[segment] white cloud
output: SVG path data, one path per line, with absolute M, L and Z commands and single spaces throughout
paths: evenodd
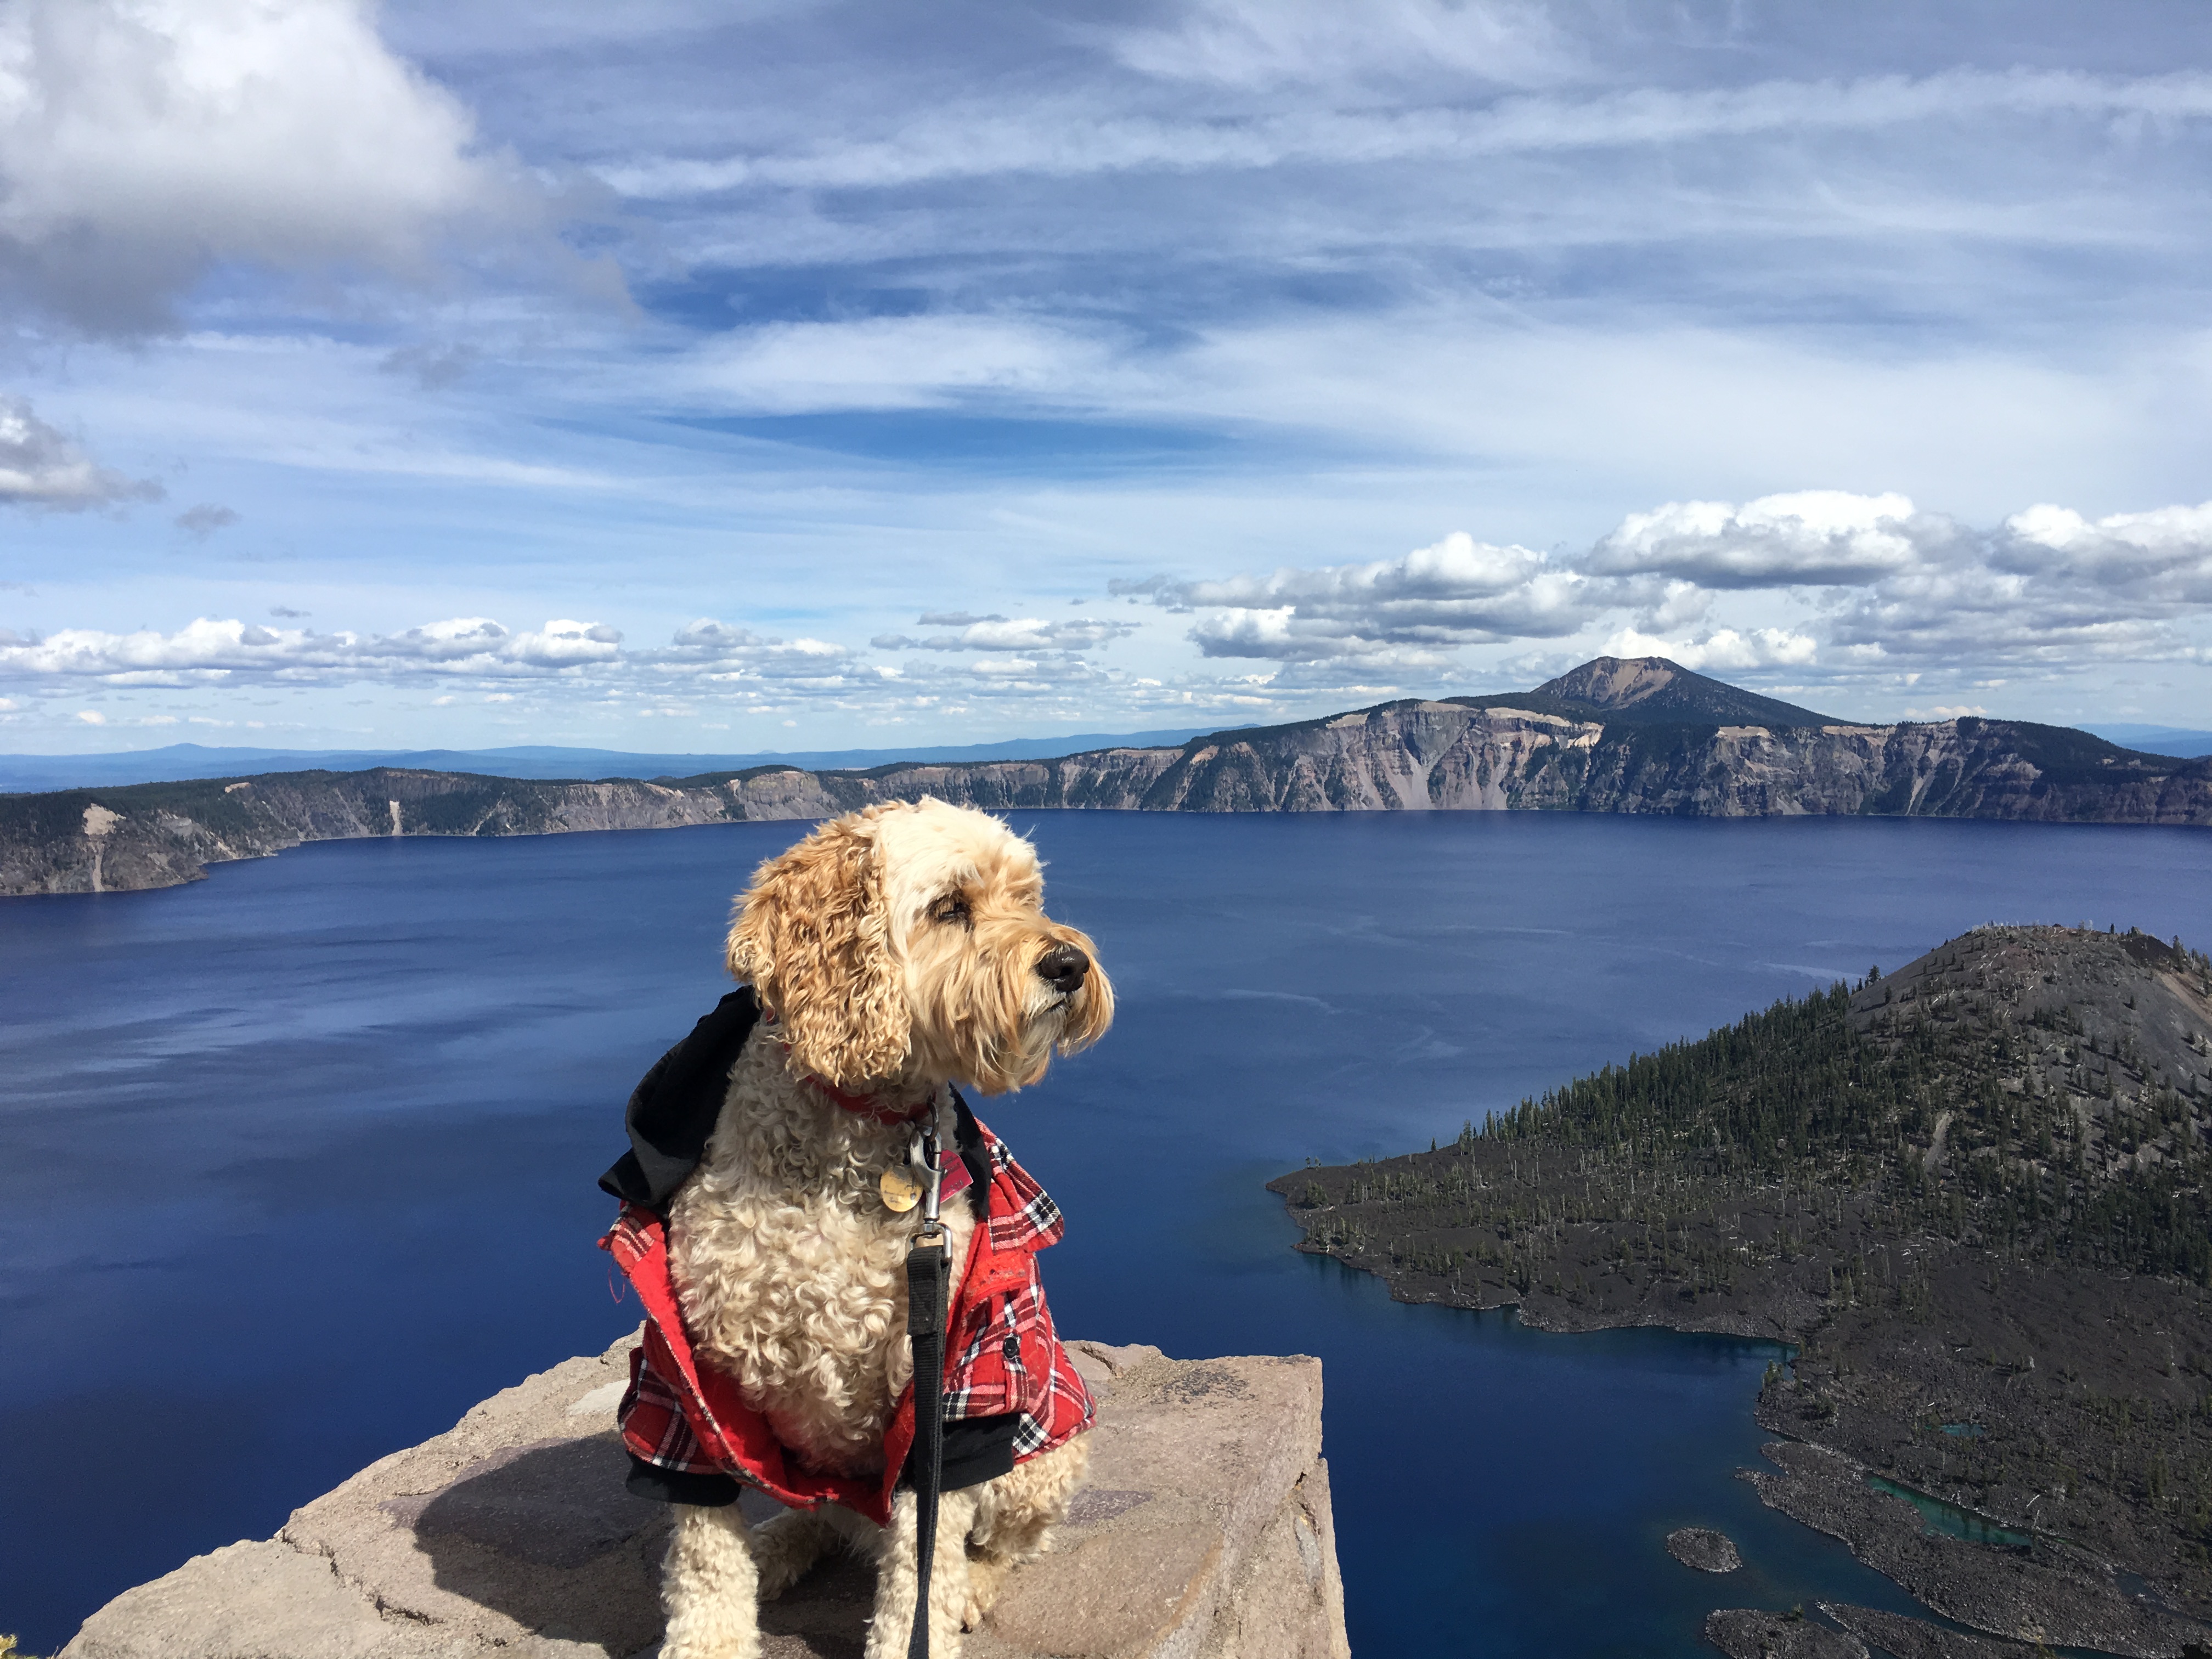
M 759 681 L 785 693 L 806 690 L 839 690 L 876 678 L 861 666 L 855 653 L 843 647 L 805 636 L 787 641 L 708 618 L 698 618 L 678 631 L 669 647 L 644 659 L 661 676 L 688 675 L 729 687 Z
M 547 622 L 540 630 L 516 635 L 504 651 L 514 661 L 538 667 L 557 668 L 611 661 L 618 656 L 622 635 L 606 624 L 562 619 Z
M 2034 506 L 1985 531 L 1917 508 L 1906 496 L 1812 491 L 1748 501 L 1672 503 L 1629 518 L 1594 547 L 1588 567 L 1624 583 L 1618 596 L 1631 599 L 1639 580 L 1668 578 L 1664 597 L 1646 600 L 1634 635 L 1648 644 L 1662 615 L 1695 622 L 1730 594 L 1754 589 L 1800 590 L 1826 613 L 1782 643 L 1725 629 L 1680 647 L 1718 665 L 1747 667 L 1808 662 L 1824 646 L 1831 665 L 2065 664 L 2187 659 L 2194 653 L 2185 624 L 2212 614 L 2212 504 L 2116 514 L 2094 521 L 2058 505 Z
M 107 723 L 106 715 L 99 711 L 88 710 L 81 710 L 76 712 L 75 718 L 84 724 L 96 726 L 104 726 Z
M 1577 632 L 1595 615 L 1585 579 L 1572 571 L 1553 568 L 1547 555 L 1524 547 L 1480 543 L 1464 532 L 1457 532 L 1396 559 L 1211 580 L 1115 581 L 1109 590 L 1120 594 L 1148 594 L 1157 605 L 1211 611 L 1188 635 L 1207 657 L 1271 658 L 1292 661 L 1356 658 L 1413 665 L 1434 665 L 1452 647 L 1526 637 L 1559 637 Z
M 2197 507 L 2176 506 L 2149 512 L 2116 514 L 2092 522 L 2070 509 L 2048 504 L 2036 506 L 2006 520 L 2003 540 L 1992 557 L 1999 568 L 2069 575 L 2112 591 L 2162 605 L 2212 605 L 2212 501 Z
M 1448 69 L 1498 82 L 1554 79 L 1570 57 L 1561 36 L 1541 8 L 1486 0 L 1444 4 L 1442 0 L 1372 0 L 1353 8 L 1328 0 L 1198 0 L 1172 27 L 1130 29 L 1107 37 L 1113 55 L 1132 68 L 1161 78 L 1252 88 L 1289 82 L 1329 82 L 1370 73 L 1402 73 Z
M 2201 580 L 2212 537 L 2212 507 L 2180 507 L 2098 518 L 2046 504 L 1981 530 L 1922 511 L 1899 495 L 1808 492 L 1745 502 L 1672 503 L 1631 516 L 1582 557 L 1456 533 L 1393 559 L 1200 578 L 1161 576 L 1109 582 L 1118 595 L 1188 616 L 1184 663 L 1253 672 L 1178 672 L 1168 632 L 1079 614 L 1064 620 L 970 610 L 921 611 L 922 635 L 877 635 L 875 647 L 912 653 L 892 665 L 834 638 L 773 635 L 707 617 L 683 625 L 663 644 L 631 645 L 606 622 L 558 617 L 526 630 L 470 614 L 386 634 L 204 617 L 174 631 L 0 633 L 0 684 L 98 684 L 114 689 L 378 684 L 444 691 L 438 706 L 488 708 L 526 691 L 533 720 L 591 708 L 612 719 L 834 713 L 902 724 L 994 711 L 998 719 L 1206 718 L 1243 708 L 1286 718 L 1391 696 L 1532 683 L 1589 655 L 1662 655 L 1702 672 L 1828 687 L 1925 680 L 1917 694 L 1934 708 L 1970 708 L 1999 672 L 2045 682 L 2093 664 L 2206 661 Z M 1098 646 L 1139 633 L 1127 667 L 1091 659 Z M 1527 646 L 1559 659 L 1538 671 Z
M 1857 594 L 1824 627 L 1829 641 L 1850 659 L 1867 664 L 1974 665 L 1978 671 L 2007 664 L 2036 664 L 2052 668 L 2124 660 L 2148 661 L 2187 654 L 2189 648 L 2175 625 L 2182 617 L 2063 574 L 2051 580 L 2005 571 L 1976 562 L 1902 572 Z
M 1376 109 L 1348 83 L 1336 107 L 1304 104 L 1292 113 L 1241 110 L 1203 120 L 1121 113 L 1068 96 L 942 104 L 876 137 L 835 138 L 720 157 L 641 156 L 599 167 L 598 174 L 619 193 L 641 199 L 670 199 L 736 191 L 884 190 L 939 181 L 1017 174 L 1062 178 L 1140 170 L 1183 173 L 1312 166 L 1360 167 L 1651 149 L 1784 134 L 1868 133 L 1933 122 L 1951 125 L 2002 117 L 2166 125 L 2212 118 L 2212 76 L 2195 71 L 2136 77 L 2045 71 L 1954 70 L 1919 77 L 1888 75 L 1846 81 L 1773 79 L 1741 86 L 1507 97 L 1478 107 L 1443 101 Z M 1232 43 L 1229 31 L 1198 26 L 1224 50 L 1185 58 L 1195 78 L 1221 82 L 1318 76 L 1352 83 L 1379 54 L 1340 47 L 1329 38 L 1361 35 L 1402 67 L 1417 57 L 1405 36 L 1364 29 L 1364 15 L 1346 10 L 1324 24 L 1317 8 L 1292 6 L 1272 43 L 1255 27 Z M 1136 33 L 1150 68 L 1173 60 L 1172 35 Z M 1400 16 L 1424 9 L 1417 0 L 1392 0 Z M 1533 52 L 1513 74 L 1540 75 Z M 1257 5 L 1218 7 L 1261 19 Z
M 0 501 L 66 512 L 161 499 L 165 491 L 156 481 L 135 479 L 95 463 L 72 439 L 37 416 L 29 401 L 0 393 Z
M 1695 640 L 1672 641 L 1628 629 L 1620 629 L 1606 641 L 1601 654 L 1622 657 L 1662 656 L 1693 671 L 1741 670 L 1810 665 L 1816 659 L 1817 642 L 1808 635 L 1775 628 L 1759 628 L 1741 631 L 1723 628 Z
M 471 117 L 458 100 L 389 52 L 377 35 L 369 0 L 21 0 L 0 11 L 0 267 L 41 306 L 93 331 L 137 331 L 168 326 L 171 303 L 215 264 L 242 260 L 293 270 L 350 263 L 422 275 L 440 238 L 527 216 L 527 197 L 512 170 L 480 155 Z
M 0 673 L 19 678 L 93 678 L 117 685 L 215 684 L 234 681 L 343 684 L 354 680 L 398 681 L 426 676 L 477 675 L 499 678 L 567 672 L 619 657 L 620 635 L 605 625 L 559 619 L 519 635 L 484 617 L 449 619 L 386 636 L 270 628 L 237 620 L 202 617 L 171 635 L 148 629 L 125 635 L 80 629 L 58 630 L 40 639 L 0 636 Z
M 1764 496 L 1738 507 L 1715 501 L 1670 502 L 1646 513 L 1632 514 L 1594 548 L 1587 566 L 1595 573 L 1628 574 L 1655 574 L 1722 589 L 1864 582 L 1918 563 L 1923 548 L 1949 538 L 1948 521 L 1918 514 L 1910 498 L 1894 494 L 1872 497 L 1830 489 Z
M 925 649 L 939 652 L 1030 652 L 1079 650 L 1110 642 L 1135 632 L 1135 625 L 1117 621 L 1082 618 L 1055 622 L 1037 618 L 1009 619 L 997 616 L 974 617 L 965 613 L 927 613 L 919 619 L 923 625 L 936 623 L 957 628 L 957 631 L 916 638 L 897 633 L 873 636 L 871 645 L 884 650 Z
M 1105 373 L 1109 357 L 1103 345 L 1071 330 L 1018 318 L 950 314 L 872 318 L 855 321 L 777 323 L 726 336 L 699 349 L 678 380 L 682 389 L 719 407 L 787 414 L 823 410 L 926 409 L 979 396 L 1024 394 L 1049 401 L 1079 383 L 1088 387 Z
M 1595 653 L 1667 656 L 1694 670 L 1748 671 L 1819 667 L 1828 677 L 1909 668 L 2196 659 L 2187 624 L 2212 616 L 2212 503 L 2087 520 L 2063 507 L 2037 507 L 1984 531 L 1919 508 L 1905 495 L 1813 490 L 1732 502 L 1673 502 L 1629 516 L 1581 558 L 1478 542 L 1461 532 L 1400 559 L 1200 581 L 1162 576 L 1109 584 L 1119 596 L 1201 613 L 1187 635 L 1206 657 L 1269 659 L 1304 667 L 1275 680 L 1279 689 L 1352 677 L 1434 684 L 1468 645 L 1571 637 L 1626 612 Z M 1771 615 L 1778 605 L 1811 612 L 1786 621 Z

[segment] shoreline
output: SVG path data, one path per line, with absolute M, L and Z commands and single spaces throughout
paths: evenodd
M 0 795 L 0 896 L 152 890 L 202 878 L 209 864 L 276 854 L 312 841 L 423 836 L 483 837 L 827 817 L 921 793 L 989 811 L 1060 809 L 1214 813 L 1464 811 L 1563 811 L 1703 817 L 1932 817 L 1995 821 L 2212 827 L 2212 757 L 2190 760 L 2127 750 L 2078 732 L 1977 717 L 1927 725 L 1853 726 L 1786 709 L 1770 724 L 1735 724 L 1725 698 L 1661 720 L 1549 696 L 1527 695 L 1394 702 L 1280 726 L 1228 730 L 1175 746 L 1109 748 L 1042 760 L 900 763 L 860 770 L 807 770 L 786 763 L 657 779 L 541 780 L 386 767 L 353 772 L 309 770 Z
M 2037 1553 L 2033 1558 L 1930 1531 L 1916 1505 L 1876 1491 L 1868 1477 L 1893 1478 L 1807 1436 L 1766 1389 L 1751 1401 L 1753 1422 L 1778 1438 L 1761 1446 L 1771 1468 L 1739 1468 L 1765 1507 L 1842 1542 L 1856 1561 L 1885 1577 L 1929 1613 L 2030 1654 L 2035 1643 L 2135 1659 L 2178 1659 L 2187 1644 L 2212 1639 L 2212 1625 L 2121 1589 L 2117 1565 L 2069 1540 L 2029 1527 Z M 1686 1318 L 1654 1310 L 1591 1314 L 1534 1291 L 1479 1303 L 1438 1294 L 1408 1295 L 1381 1269 L 1302 1240 L 1293 1248 L 1382 1279 L 1395 1303 L 1453 1307 L 1476 1313 L 1512 1313 L 1520 1323 L 1549 1335 L 1572 1336 L 1618 1329 L 1663 1329 L 1687 1335 L 1718 1335 L 1798 1353 L 1802 1345 L 1772 1328 L 1747 1328 L 1753 1316 L 1734 1310 Z M 1931 1499 L 1972 1510 L 1940 1492 L 1926 1492 Z

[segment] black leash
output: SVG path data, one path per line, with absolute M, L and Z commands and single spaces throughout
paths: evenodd
M 916 1496 L 917 1599 L 908 1659 L 928 1659 L 930 1589 L 942 1476 L 943 1435 L 943 1384 L 949 1272 L 947 1236 L 939 1218 L 941 1174 L 939 1139 L 933 1118 L 921 1135 L 927 1167 L 925 1206 L 921 1224 L 910 1245 L 906 1267 L 913 1371 L 915 1431 L 910 1464 Z

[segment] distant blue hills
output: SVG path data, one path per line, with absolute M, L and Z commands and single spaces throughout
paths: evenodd
M 0 755 L 0 793 L 18 793 L 233 776 L 280 771 L 317 769 L 354 771 L 390 767 L 532 779 L 662 778 L 784 763 L 806 769 L 860 769 L 898 761 L 945 763 L 1048 758 L 1114 746 L 1170 747 L 1225 727 L 1208 726 L 1115 734 L 1084 733 L 956 746 L 736 754 L 649 754 L 576 747 L 522 745 L 483 750 L 305 750 L 177 744 L 148 750 L 83 755 Z
M 2212 731 L 2136 724 L 2100 724 L 2081 727 L 2094 735 L 2136 751 L 2191 758 L 2212 754 Z

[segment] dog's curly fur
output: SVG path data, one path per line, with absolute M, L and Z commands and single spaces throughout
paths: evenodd
M 1036 1082 L 1052 1058 L 1093 1042 L 1111 1024 L 1114 994 L 1087 937 L 1043 915 L 1041 866 L 1030 845 L 983 813 L 929 799 L 868 809 L 825 824 L 760 870 L 738 903 L 727 945 L 731 971 L 751 983 L 765 1013 L 732 1070 L 724 1107 L 699 1168 L 672 1200 L 669 1218 L 672 1275 L 697 1352 L 732 1376 L 791 1450 L 824 1472 L 880 1475 L 883 1432 L 911 1372 L 902 1266 L 920 1211 L 896 1213 L 881 1201 L 879 1176 L 908 1163 L 913 1128 L 839 1109 L 810 1079 L 897 1109 L 940 1099 L 955 1079 L 993 1094 Z M 841 1540 L 876 1556 L 879 1580 L 867 1659 L 904 1654 L 917 1585 L 912 1492 L 900 1492 L 888 1530 L 835 1506 L 749 1528 L 737 1507 L 679 1506 L 662 1581 L 668 1622 L 663 1659 L 754 1659 L 760 1650 L 757 1610 Z M 951 1659 L 1015 1563 L 1045 1548 L 1088 1460 L 1081 1436 L 980 1486 L 944 1495 L 932 1587 L 931 1651 Z M 975 1224 L 964 1203 L 945 1212 L 957 1285 Z M 1063 945 L 1082 952 L 1089 965 L 1073 987 L 1039 965 Z

